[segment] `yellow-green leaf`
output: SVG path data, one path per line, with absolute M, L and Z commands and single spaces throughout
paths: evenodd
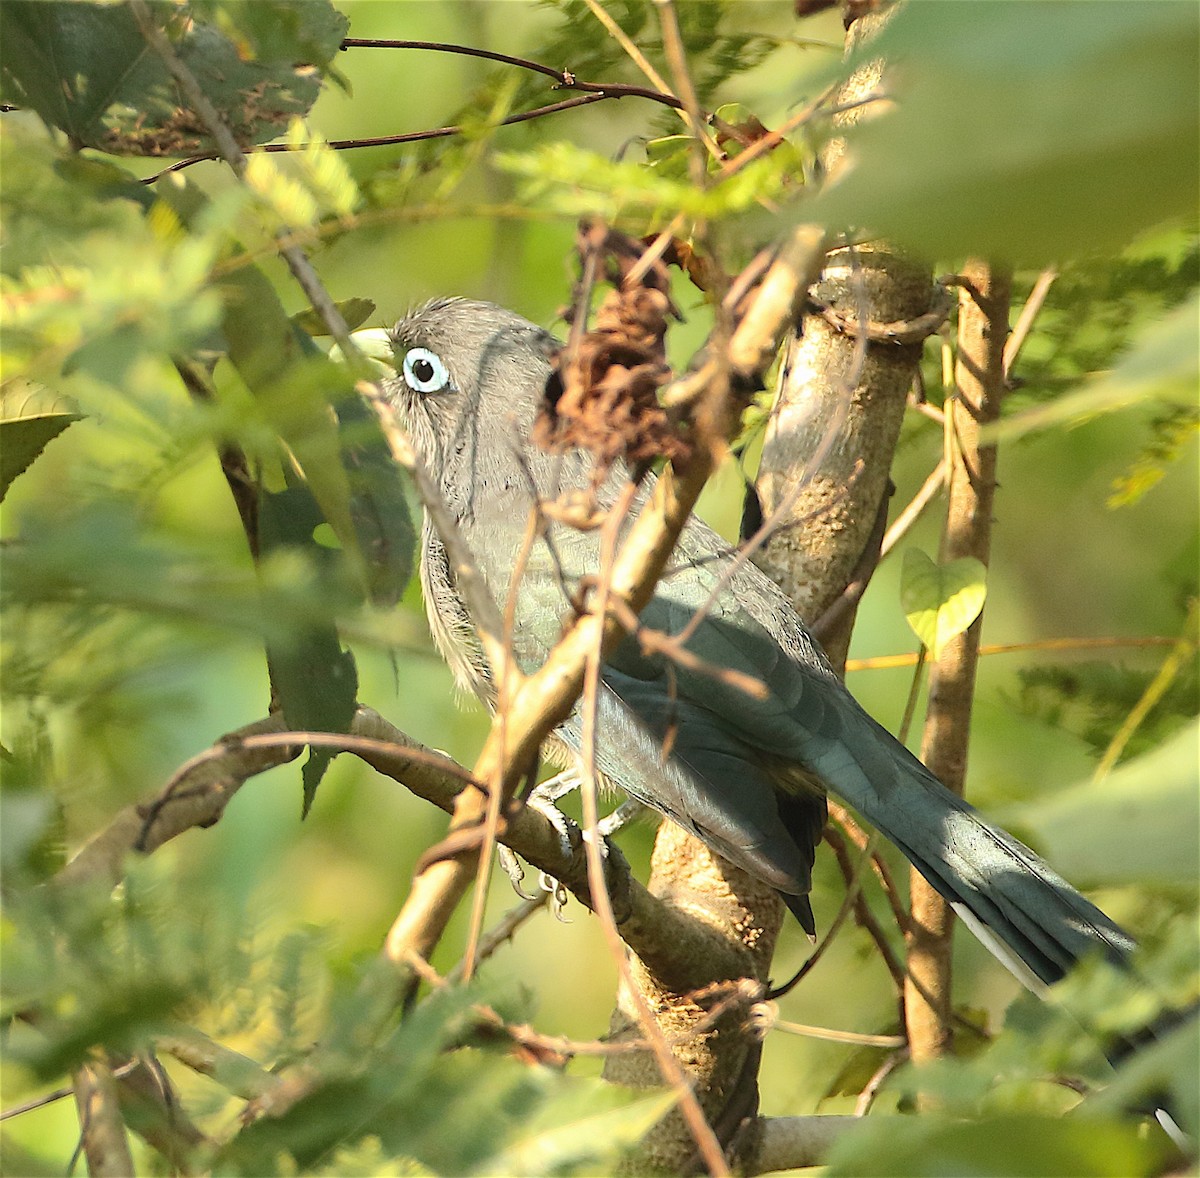
M 978 559 L 967 557 L 939 565 L 920 549 L 911 548 L 905 551 L 901 579 L 901 604 L 910 627 L 935 658 L 939 657 L 947 642 L 967 629 L 981 612 L 986 597 L 986 568 Z
M 359 327 L 376 311 L 376 304 L 370 299 L 355 297 L 339 301 L 336 305 L 348 329 L 352 331 Z M 291 316 L 292 323 L 310 335 L 316 337 L 328 335 L 328 330 L 322 318 L 314 308 L 310 307 L 303 311 Z

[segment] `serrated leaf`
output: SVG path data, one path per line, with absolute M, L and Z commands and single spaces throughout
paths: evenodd
M 49 442 L 63 432 L 71 424 L 81 418 L 78 414 L 60 413 L 4 420 L 0 421 L 0 501 L 4 498 L 10 486 L 17 476 L 27 469 Z
M 284 640 L 267 642 L 267 656 L 272 685 L 285 721 L 292 730 L 347 732 L 356 710 L 358 685 L 356 664 L 351 653 L 341 647 L 337 627 L 331 622 L 298 627 Z M 263 492 L 259 507 L 259 542 L 263 556 L 295 546 L 313 554 L 321 552 L 312 535 L 324 518 L 308 488 L 301 484 L 277 493 Z M 307 816 L 319 784 L 335 753 L 327 749 L 312 748 L 302 770 L 302 817 Z M 324 562 L 329 565 L 333 553 L 327 553 Z
M 294 0 L 254 0 L 253 4 L 239 0 L 190 0 L 189 9 L 194 19 L 213 24 L 236 45 L 239 55 L 246 60 L 328 65 L 347 27 L 345 16 L 330 5 L 322 2 L 297 4 Z
M 910 548 L 905 551 L 901 577 L 901 604 L 910 627 L 935 658 L 939 657 L 947 642 L 965 631 L 980 614 L 986 595 L 986 567 L 975 558 L 967 557 L 939 565 L 920 549 Z
M 0 7 L 0 91 L 6 100 L 33 109 L 49 124 L 67 132 L 75 142 L 112 153 L 156 156 L 193 154 L 213 147 L 201 119 L 183 103 L 163 60 L 148 47 L 128 5 L 89 3 L 75 0 L 7 0 Z M 321 70 L 337 52 L 348 22 L 325 0 L 312 0 L 302 5 L 263 4 L 257 19 L 274 24 L 285 49 L 303 44 L 306 57 L 244 56 L 243 49 L 221 31 L 174 4 L 148 4 L 153 19 L 170 35 L 175 52 L 196 78 L 240 144 L 251 144 L 281 136 L 292 117 L 307 113 L 321 90 Z M 269 45 L 272 38 L 261 31 L 255 46 Z

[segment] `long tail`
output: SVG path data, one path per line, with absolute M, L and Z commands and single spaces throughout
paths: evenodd
M 911 753 L 855 705 L 842 711 L 839 740 L 816 738 L 807 744 L 805 760 L 823 781 L 899 847 L 920 873 L 947 899 L 981 941 L 1025 984 L 1037 992 L 1060 978 L 1081 958 L 1099 950 L 1116 963 L 1124 963 L 1134 947 L 1133 939 L 1019 841 L 987 821 L 968 804 L 945 788 Z

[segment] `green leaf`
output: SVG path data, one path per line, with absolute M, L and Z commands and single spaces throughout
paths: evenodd
M 341 459 L 335 419 L 329 410 L 330 402 L 350 393 L 349 371 L 328 360 L 289 320 L 273 287 L 259 268 L 244 265 L 225 276 L 220 283 L 227 302 L 222 325 L 231 360 L 248 387 L 255 393 L 276 430 L 290 447 L 323 514 L 352 560 L 357 556 L 357 543 L 350 513 L 350 487 Z
M 236 0 L 190 0 L 189 9 L 193 19 L 214 25 L 236 45 L 240 58 L 275 63 L 307 63 L 326 67 L 335 55 L 348 26 L 345 16 L 323 0 L 306 0 L 299 4 L 292 0 L 256 0 L 252 3 Z
M 244 266 L 221 281 L 229 296 L 223 325 L 231 360 L 289 447 L 303 474 L 304 482 L 263 497 L 259 538 L 264 554 L 288 546 L 299 547 L 320 558 L 330 555 L 313 537 L 321 521 L 328 522 L 369 597 L 392 605 L 410 578 L 415 538 L 399 475 L 366 408 L 350 388 L 350 370 L 326 357 L 287 317 L 276 293 L 258 267 Z M 352 655 L 342 648 L 333 620 L 298 631 L 289 641 L 267 646 L 272 679 L 286 722 L 295 729 L 346 732 L 357 708 L 357 673 Z M 319 782 L 335 754 L 313 748 L 302 771 L 304 796 L 302 812 L 308 814 Z
M 0 267 L 5 277 L 4 367 L 6 371 L 85 371 L 129 395 L 137 373 L 166 355 L 185 353 L 204 343 L 220 316 L 219 300 L 208 279 L 219 250 L 216 232 L 181 235 L 172 211 L 115 165 L 82 159 L 54 144 L 44 130 L 23 119 L 6 125 L 0 140 L 0 194 L 5 235 Z
M 599 215 L 611 220 L 628 219 L 655 224 L 680 212 L 686 216 L 717 219 L 740 213 L 781 196 L 795 186 L 796 155 L 786 144 L 705 190 L 694 185 L 685 173 L 630 161 L 613 161 L 600 154 L 560 141 L 526 152 L 497 153 L 494 160 L 499 167 L 520 177 L 520 200 L 561 215 Z
M 1200 11 L 1196 5 L 1150 0 L 1136 4 L 990 2 L 906 5 L 863 55 L 884 57 L 893 68 L 886 89 L 895 106 L 847 131 L 849 168 L 799 215 L 837 225 L 861 226 L 929 256 L 989 255 L 1037 266 L 1120 245 L 1140 231 L 1175 216 L 1193 216 L 1197 207 L 1200 65 L 1196 52 Z
M 1161 1142 L 1143 1138 L 1135 1126 L 1097 1117 L 1058 1118 L 1025 1114 L 1009 1114 L 966 1124 L 941 1117 L 874 1117 L 865 1119 L 859 1131 L 842 1136 L 834 1145 L 825 1174 L 832 1178 L 944 1178 L 955 1175 L 1004 1178 L 1017 1174 L 1032 1178 L 1058 1178 L 1066 1173 L 1080 1178 L 1131 1178 L 1156 1172 L 1164 1157 Z
M 1180 406 L 1159 417 L 1151 424 L 1152 438 L 1144 447 L 1126 472 L 1114 479 L 1111 492 L 1106 502 L 1109 508 L 1125 507 L 1140 501 L 1147 492 L 1160 483 L 1170 465 L 1179 460 L 1200 432 L 1200 408 L 1194 405 Z
M 80 420 L 80 415 L 67 413 L 0 419 L 0 501 L 4 498 L 13 480 L 26 469 L 49 443 L 75 421 Z
M 1006 822 L 1022 829 L 1062 873 L 1078 885 L 1138 883 L 1177 885 L 1193 882 L 1200 859 L 1200 801 L 1195 784 L 1200 775 L 1200 724 L 1193 723 L 1159 748 L 1121 766 L 1099 782 L 1085 781 L 1051 797 L 1011 808 Z
M 15 377 L 0 386 L 0 501 L 4 498 L 13 480 L 31 465 L 48 443 L 81 417 L 69 402 L 52 391 L 21 377 Z
M 286 724 L 293 730 L 347 732 L 356 710 L 358 685 L 357 670 L 352 653 L 342 649 L 335 624 L 330 620 L 293 628 L 284 639 L 267 641 L 267 656 L 273 687 Z M 263 557 L 290 547 L 303 549 L 329 567 L 333 554 L 316 543 L 312 533 L 324 520 L 308 487 L 301 484 L 276 493 L 262 492 L 259 510 L 259 540 Z M 301 817 L 308 816 L 318 785 L 336 753 L 328 749 L 312 748 L 302 770 L 303 796 Z
M 981 613 L 986 595 L 986 567 L 975 558 L 968 557 L 938 565 L 919 549 L 911 548 L 905 551 L 901 577 L 901 603 L 910 627 L 936 659 L 950 639 L 964 632 Z
M 17 377 L 5 383 L 0 391 L 0 501 L 4 498 L 12 482 L 32 464 L 46 445 L 82 416 L 70 408 L 67 401 L 51 391 L 24 378 Z
M 635 1146 L 676 1103 L 676 1095 L 669 1090 L 638 1096 L 597 1080 L 574 1080 L 563 1084 L 517 1138 L 476 1170 L 481 1175 L 555 1175 L 565 1173 L 612 1172 L 622 1152 Z
M 337 406 L 343 441 L 342 452 L 351 486 L 350 512 L 361 552 L 366 564 L 369 598 L 377 605 L 390 606 L 397 603 L 411 577 L 417 538 L 400 474 L 371 411 L 361 399 L 354 397 Z
M 351 333 L 363 324 L 376 310 L 376 305 L 372 300 L 364 298 L 352 298 L 340 301 L 335 304 Z M 323 318 L 311 307 L 292 316 L 291 320 L 294 325 L 311 336 L 318 337 L 329 335 Z
M 0 8 L 0 92 L 5 100 L 35 110 L 48 124 L 64 130 L 74 142 L 113 153 L 158 156 L 191 154 L 213 148 L 201 118 L 185 105 L 162 59 L 148 47 L 128 5 L 88 3 L 75 0 L 7 0 Z M 256 2 L 254 49 L 260 52 L 278 38 L 276 49 L 253 58 L 223 32 L 173 4 L 151 3 L 151 14 L 241 145 L 260 142 L 282 135 L 292 117 L 307 113 L 321 90 L 321 70 L 336 54 L 348 23 L 326 0 L 309 0 L 303 5 Z

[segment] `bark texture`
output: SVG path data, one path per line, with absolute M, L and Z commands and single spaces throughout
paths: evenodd
M 943 562 L 971 556 L 988 565 L 997 459 L 995 447 L 978 444 L 981 426 L 998 419 L 1005 381 L 1004 355 L 1011 295 L 1011 274 L 975 260 L 965 267 L 959 311 L 955 397 L 946 403 L 947 448 L 950 460 L 947 519 L 940 557 Z M 953 913 L 941 896 L 914 870 L 911 881 L 911 909 L 905 1003 L 911 1057 L 915 1063 L 941 1056 L 951 1047 L 951 940 Z M 921 754 L 926 765 L 949 788 L 962 795 L 966 776 L 969 733 L 983 614 L 963 633 L 951 640 L 930 667 L 929 695 Z

